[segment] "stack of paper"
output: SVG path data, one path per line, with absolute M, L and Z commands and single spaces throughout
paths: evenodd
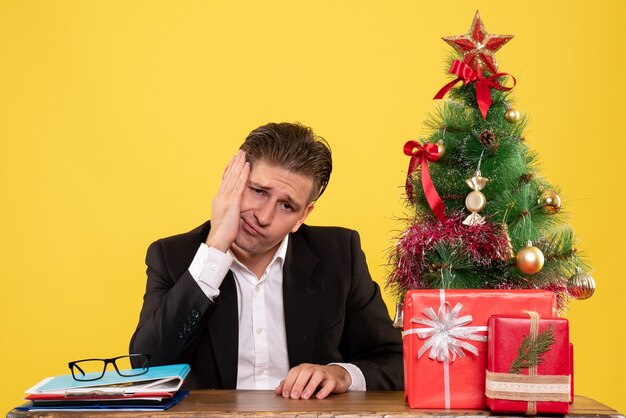
M 180 390 L 184 380 L 190 370 L 190 366 L 186 364 L 172 365 L 151 367 L 147 373 L 138 376 L 126 377 L 121 376 L 114 371 L 108 372 L 100 379 L 93 381 L 77 381 L 70 375 L 64 375 L 46 378 L 26 391 L 28 403 L 15 409 L 22 410 L 48 411 L 55 410 L 129 410 L 134 411 L 149 410 L 166 410 L 177 403 L 186 396 L 188 392 Z

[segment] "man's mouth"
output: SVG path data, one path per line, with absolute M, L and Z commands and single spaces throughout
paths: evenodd
M 245 219 L 242 219 L 242 229 L 249 234 L 253 236 L 262 237 L 263 235 L 258 229 Z

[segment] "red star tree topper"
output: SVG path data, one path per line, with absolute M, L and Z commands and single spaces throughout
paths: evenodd
M 441 38 L 461 54 L 464 62 L 477 72 L 486 70 L 493 74 L 497 73 L 497 64 L 494 53 L 500 49 L 506 43 L 513 38 L 513 35 L 497 35 L 487 33 L 484 24 L 481 19 L 479 11 L 477 11 L 473 20 L 469 33 L 462 35 Z

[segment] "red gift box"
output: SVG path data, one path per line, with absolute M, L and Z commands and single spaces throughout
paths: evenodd
M 488 343 L 488 358 L 486 387 L 487 405 L 493 412 L 525 413 L 531 415 L 538 413 L 566 414 L 573 395 L 571 347 L 569 341 L 569 325 L 567 320 L 562 318 L 542 318 L 531 312 L 523 316 L 494 316 L 489 320 Z M 541 361 L 536 367 L 530 367 L 534 363 L 528 363 L 529 353 L 533 347 Z M 546 345 L 543 350 L 538 349 L 540 341 Z M 519 366 L 517 370 L 512 369 L 513 363 Z
M 552 316 L 557 308 L 554 292 L 535 290 L 411 290 L 406 293 L 404 305 L 404 336 L 405 398 L 410 408 L 485 409 L 485 377 L 487 365 L 487 324 L 489 317 L 495 314 L 520 314 L 529 310 L 538 312 L 543 316 Z

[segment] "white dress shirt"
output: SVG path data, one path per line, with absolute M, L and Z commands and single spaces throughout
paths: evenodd
M 282 242 L 262 276 L 258 278 L 249 269 L 239 262 L 230 250 L 224 253 L 203 243 L 200 246 L 189 268 L 190 273 L 202 290 L 211 300 L 218 296 L 221 283 L 229 270 L 233 272 L 237 290 L 239 331 L 237 389 L 274 389 L 287 375 L 289 370 L 283 302 L 282 284 L 283 280 L 283 267 L 289 239 L 288 235 Z M 366 387 L 364 376 L 358 367 L 349 363 L 331 363 L 339 365 L 346 369 L 352 378 L 351 391 L 365 391 Z

